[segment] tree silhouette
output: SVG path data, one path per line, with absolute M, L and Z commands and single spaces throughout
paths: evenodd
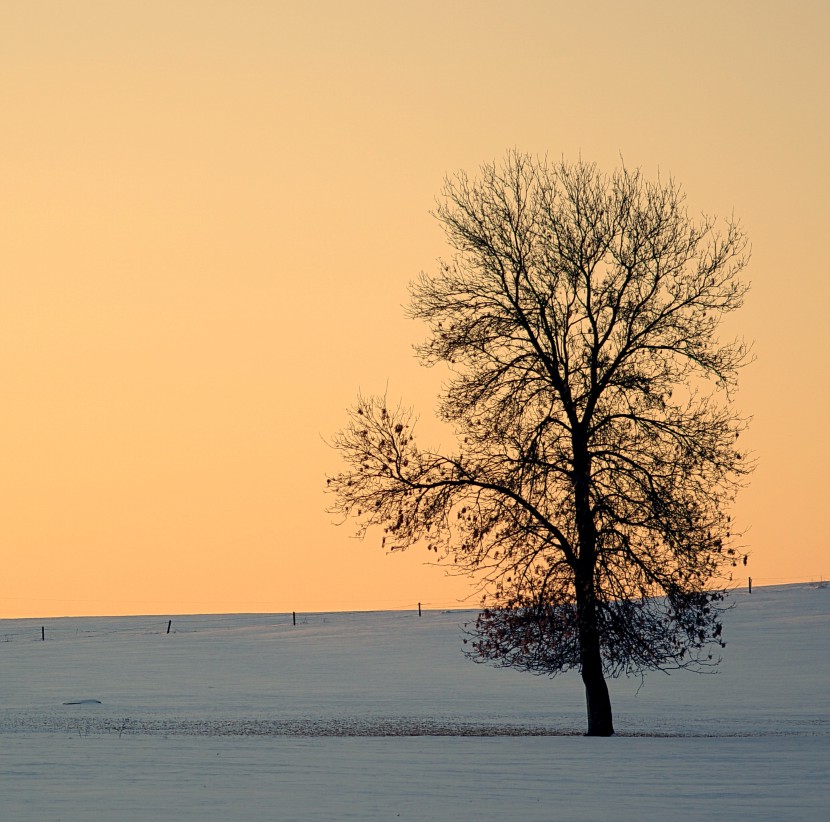
M 747 242 L 737 222 L 689 218 L 681 189 L 673 180 L 646 181 L 640 172 L 621 168 L 606 176 L 587 162 L 552 164 L 513 151 L 502 164 L 486 164 L 474 180 L 462 172 L 447 180 L 436 214 L 455 254 L 412 285 L 409 314 L 427 324 L 430 335 L 417 351 L 424 364 L 446 363 L 451 373 L 437 412 L 457 432 L 458 451 L 447 455 L 416 445 L 412 410 L 388 407 L 384 397 L 360 397 L 333 443 L 345 459 L 347 469 L 327 480 L 339 515 L 357 518 L 360 537 L 372 526 L 383 527 L 385 546 L 400 550 L 421 542 L 479 580 L 487 595 L 469 646 L 473 659 L 548 675 L 577 668 L 585 685 L 589 736 L 614 733 L 606 677 L 674 667 L 701 669 L 718 661 L 711 649 L 722 645 L 723 577 L 741 559 L 727 509 L 752 466 L 736 441 L 747 423 L 731 405 L 737 374 L 750 357 L 742 340 L 723 342 L 715 335 L 724 316 L 741 307 L 747 288 L 737 277 L 747 260 Z

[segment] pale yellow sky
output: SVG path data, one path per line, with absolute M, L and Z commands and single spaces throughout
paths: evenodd
M 758 583 L 830 577 L 824 522 L 830 442 L 825 422 L 830 401 L 826 308 L 830 283 L 825 245 L 830 181 L 829 5 L 823 2 L 573 3 L 541 2 L 256 2 L 252 0 L 0 1 L 0 548 L 0 616 L 354 609 L 457 604 L 470 585 L 423 564 L 427 553 L 386 556 L 377 538 L 357 543 L 325 513 L 324 475 L 339 467 L 323 439 L 339 427 L 357 391 L 388 391 L 420 409 L 423 437 L 445 436 L 430 419 L 441 374 L 419 368 L 410 350 L 423 331 L 403 316 L 407 283 L 444 251 L 440 230 L 429 214 L 445 174 L 502 156 L 507 148 L 642 167 L 649 175 L 672 174 L 685 186 L 692 209 L 740 216 L 753 244 L 751 299 L 730 329 L 755 339 L 758 362 L 745 373 L 739 405 L 755 418 L 749 440 L 761 462 L 735 513 L 752 554 L 748 571 Z

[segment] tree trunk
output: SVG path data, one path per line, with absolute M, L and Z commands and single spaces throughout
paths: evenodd
M 581 674 L 585 689 L 587 712 L 588 727 L 586 736 L 610 736 L 614 734 L 612 712 L 608 687 L 603 674 L 598 642 L 594 648 L 582 648 L 582 657 Z
M 587 736 L 609 736 L 614 734 L 609 692 L 603 671 L 595 594 L 592 579 L 583 577 L 577 580 L 577 610 L 580 650 L 581 675 L 585 689 L 588 721 Z
M 574 429 L 574 499 L 579 540 L 579 555 L 575 571 L 576 598 L 580 651 L 581 674 L 585 689 L 588 719 L 587 736 L 609 736 L 614 734 L 610 697 L 604 675 L 601 655 L 594 574 L 597 558 L 597 536 L 589 497 L 591 461 L 584 432 L 580 426 Z

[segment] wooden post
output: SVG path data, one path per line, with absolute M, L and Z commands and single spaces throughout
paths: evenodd
M 42 641 L 45 641 L 45 626 L 42 626 L 41 631 L 41 637 Z
M 169 634 L 171 630 L 172 623 L 172 619 L 171 618 L 168 622 L 167 630 L 166 633 Z
M 419 618 L 420 618 L 422 614 L 421 608 L 421 604 L 419 601 L 418 606 L 418 610 Z
M 752 592 L 752 579 L 750 576 L 748 579 L 748 593 L 751 594 Z
M 292 612 L 292 617 L 293 625 L 296 626 L 296 612 Z

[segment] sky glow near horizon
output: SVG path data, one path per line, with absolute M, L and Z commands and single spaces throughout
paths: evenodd
M 5 565 L 0 584 L 0 616 L 372 609 L 458 604 L 473 592 L 469 582 L 425 565 L 426 550 L 388 557 L 375 537 L 358 543 L 325 512 L 324 478 L 339 462 L 323 440 L 341 426 L 358 391 L 387 393 L 417 407 L 422 442 L 450 442 L 431 415 L 443 374 L 420 367 L 411 352 L 424 330 L 403 316 L 408 282 L 448 250 L 430 212 L 446 174 L 501 157 L 510 149 L 640 167 L 648 177 L 671 174 L 684 186 L 691 211 L 739 216 L 753 246 L 748 304 L 724 330 L 754 340 L 757 362 L 745 371 L 737 405 L 755 419 L 747 436 L 760 465 L 733 512 L 752 557 L 737 581 L 782 582 L 830 576 L 823 519 L 830 445 L 824 419 L 830 398 L 826 310 L 830 289 L 825 248 L 830 176 L 829 7 L 821 2 L 701 2 L 693 9 L 654 2 L 575 4 L 532 2 L 319 3 L 296 6 L 278 2 L 44 2 L 0 4 L 0 237 L 0 372 L 4 381 L 0 420 L 0 537 Z

